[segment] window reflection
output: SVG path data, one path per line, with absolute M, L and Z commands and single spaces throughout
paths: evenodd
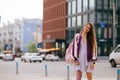
M 81 6 L 82 4 L 81 5 L 82 0 L 78 0 L 77 5 L 77 9 L 78 13 L 81 12 L 82 8 Z
M 87 11 L 88 9 L 88 0 L 83 0 L 83 11 Z
M 72 1 L 72 14 L 75 14 L 76 12 L 76 1 Z
M 69 2 L 68 5 L 68 15 L 71 15 L 71 2 Z
M 100 9 L 101 7 L 101 0 L 97 0 L 97 8 Z
M 109 28 L 109 38 L 112 38 L 112 30 L 113 29 Z
M 97 22 L 100 23 L 101 21 L 101 13 L 98 12 L 97 15 Z
M 108 0 L 104 0 L 104 9 L 107 9 L 108 5 L 106 4 L 108 4 Z
M 90 10 L 94 10 L 95 6 L 95 0 L 89 0 L 89 8 Z
M 71 18 L 68 18 L 68 27 L 71 27 Z
M 98 28 L 98 38 L 101 38 L 101 28 Z
M 75 27 L 76 21 L 76 17 L 72 17 L 72 27 Z
M 89 18 L 89 22 L 94 22 L 95 18 L 95 13 L 90 13 Z
M 75 30 L 71 30 L 71 39 L 73 39 L 75 34 Z
M 80 15 L 78 16 L 77 17 L 77 25 L 80 26 L 81 26 L 81 20 L 82 22 L 81 17 L 81 15 Z
M 84 14 L 83 17 L 83 25 L 85 25 L 87 23 L 88 19 L 87 14 Z
M 119 47 L 114 51 L 116 52 L 120 52 L 120 47 Z
M 107 38 L 107 28 L 104 28 L 104 38 Z

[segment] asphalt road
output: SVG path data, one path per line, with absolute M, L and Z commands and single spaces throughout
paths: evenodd
M 0 60 L 0 80 L 67 80 L 67 65 L 65 61 L 58 61 L 60 62 L 52 61 L 54 62 L 48 61 L 44 61 L 41 63 L 38 62 L 34 63 L 28 63 L 30 62 L 26 63 L 22 62 L 18 59 L 14 60 L 16 61 L 4 61 Z M 113 80 L 111 79 L 118 80 L 116 79 L 117 77 L 117 69 L 120 68 L 120 66 L 117 66 L 117 68 L 112 68 L 110 64 L 107 59 L 101 59 L 103 60 L 98 60 L 95 65 L 95 69 L 93 73 L 93 78 L 96 80 L 107 80 L 109 79 Z M 70 80 L 75 80 L 75 75 L 74 66 L 70 66 Z M 16 62 L 18 62 L 18 74 L 16 74 Z M 47 75 L 49 76 L 45 76 L 45 65 L 47 65 Z M 83 77 L 83 79 L 86 80 L 86 76 L 84 72 Z

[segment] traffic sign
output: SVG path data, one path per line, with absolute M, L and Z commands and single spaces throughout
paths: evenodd
M 100 25 L 102 28 L 105 27 L 105 23 L 103 22 L 101 22 Z

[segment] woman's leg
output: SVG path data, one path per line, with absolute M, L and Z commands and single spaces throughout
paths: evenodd
M 79 70 L 77 70 L 76 73 L 76 80 L 81 80 L 82 74 L 83 73 Z
M 92 73 L 86 72 L 87 78 L 88 80 L 92 80 Z

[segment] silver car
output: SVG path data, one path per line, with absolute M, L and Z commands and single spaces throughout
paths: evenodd
M 111 53 L 109 56 L 109 61 L 112 67 L 117 67 L 115 66 L 120 65 L 120 45 L 118 45 Z
M 9 60 L 13 61 L 15 57 L 14 56 L 13 54 L 4 54 L 3 59 L 3 61 L 8 61 Z

